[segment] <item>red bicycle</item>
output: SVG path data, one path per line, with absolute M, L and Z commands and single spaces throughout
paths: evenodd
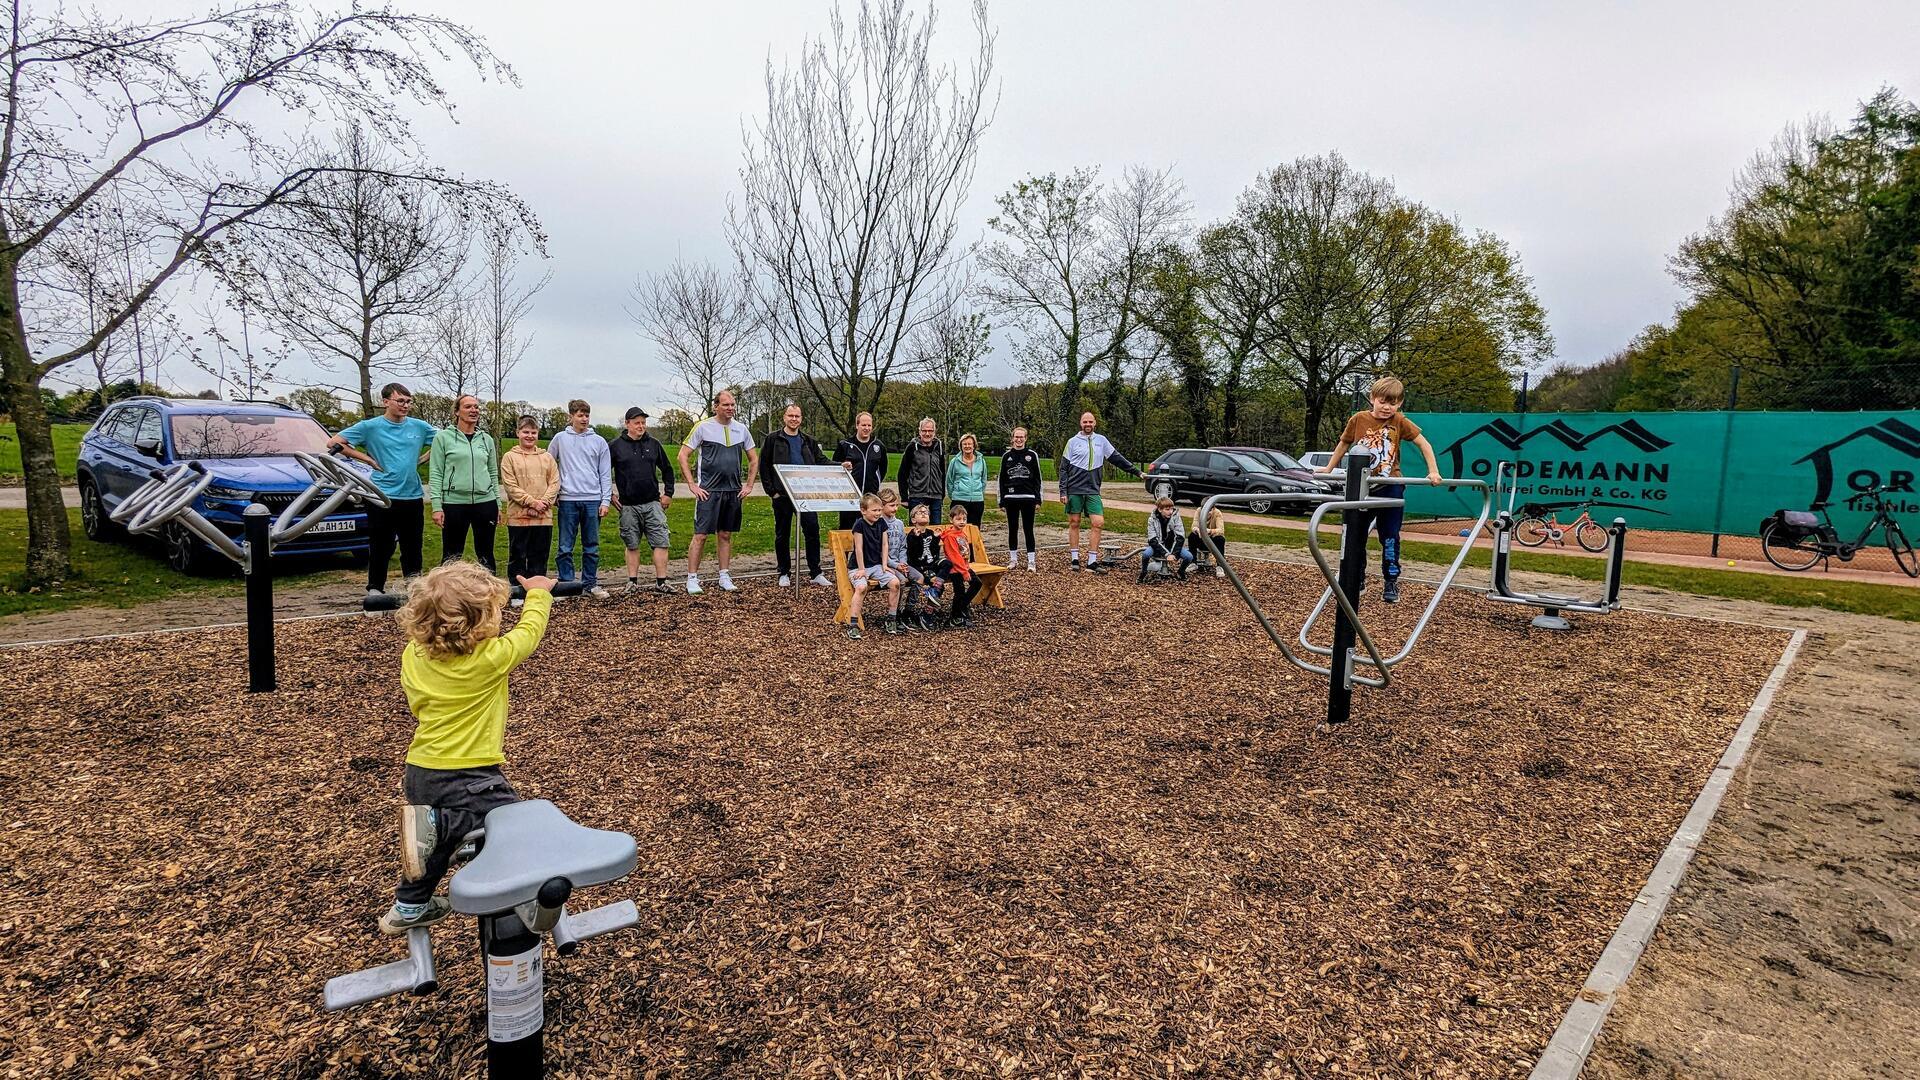
M 1515 539 L 1525 547 L 1539 547 L 1550 540 L 1563 547 L 1569 533 L 1581 547 L 1596 554 L 1607 549 L 1610 531 L 1590 517 L 1591 501 L 1556 508 L 1532 503 L 1523 506 L 1514 531 Z M 1580 516 L 1568 525 L 1561 525 L 1557 519 L 1559 509 L 1580 509 Z

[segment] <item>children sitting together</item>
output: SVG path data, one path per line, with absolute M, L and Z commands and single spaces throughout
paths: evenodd
M 853 523 L 853 549 L 850 554 L 849 579 L 855 594 L 847 635 L 855 640 L 863 636 L 863 598 L 869 588 L 886 588 L 889 608 L 882 628 L 890 635 L 906 630 L 966 629 L 971 627 L 970 608 L 982 585 L 970 566 L 967 509 L 956 502 L 947 526 L 930 527 L 930 510 L 923 504 L 912 508 L 910 529 L 898 520 L 898 494 L 889 490 L 863 496 L 861 517 Z M 951 608 L 943 621 L 936 615 L 942 593 L 952 586 Z

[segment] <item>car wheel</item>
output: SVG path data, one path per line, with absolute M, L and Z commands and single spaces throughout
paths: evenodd
M 117 530 L 108 516 L 96 485 L 90 481 L 83 481 L 80 486 L 80 511 L 83 533 L 90 541 L 105 541 L 113 539 Z
M 177 572 L 184 574 L 195 574 L 203 568 L 205 563 L 201 541 L 187 528 L 173 521 L 162 528 L 162 540 L 168 565 Z
M 1258 499 L 1251 501 L 1247 504 L 1250 511 L 1257 514 L 1266 514 L 1272 511 L 1275 505 L 1275 500 L 1270 499 Z M 1248 494 L 1262 494 L 1271 495 L 1271 492 L 1255 491 Z

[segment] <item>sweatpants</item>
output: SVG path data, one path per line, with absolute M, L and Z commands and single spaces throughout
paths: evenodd
M 943 561 L 940 574 L 951 586 L 953 591 L 950 618 L 957 619 L 967 617 L 973 600 L 982 588 L 979 576 L 974 574 L 960 575 L 952 563 Z
M 430 900 L 466 834 L 483 825 L 486 814 L 496 807 L 519 801 L 519 797 L 498 766 L 448 770 L 429 769 L 409 764 L 404 771 L 403 790 L 407 804 L 431 806 L 435 810 L 436 844 L 428 860 L 425 875 L 419 881 L 402 881 L 396 888 L 397 902 L 418 905 Z
M 553 529 L 552 525 L 530 525 L 524 526 L 508 525 L 509 549 L 507 579 L 510 584 L 517 584 L 520 576 L 542 576 L 546 574 Z
M 1404 516 L 1404 505 L 1386 509 L 1358 512 L 1353 515 L 1354 526 L 1364 535 L 1370 530 L 1376 530 L 1381 540 L 1383 576 L 1388 580 L 1397 579 L 1401 572 L 1399 543 Z M 1402 485 L 1393 485 L 1375 489 L 1369 493 L 1370 497 L 1403 499 L 1406 488 Z
M 1035 532 L 1036 501 L 1027 499 L 1003 500 L 1000 505 L 1007 515 L 1009 531 L 1009 551 L 1022 550 L 1020 539 L 1024 532 L 1025 542 L 1024 550 L 1031 552 L 1036 551 Z
M 446 519 L 442 529 L 442 563 L 459 558 L 464 554 L 468 532 L 471 528 L 474 546 L 474 561 L 492 570 L 496 569 L 495 539 L 499 513 L 499 504 L 491 502 L 466 504 L 443 504 L 440 508 Z
M 403 578 L 419 576 L 423 568 L 423 498 L 409 499 L 393 499 L 388 507 L 366 506 L 370 545 L 368 571 L 368 586 L 370 590 L 384 592 L 389 565 L 397 546 L 399 551 Z
M 792 525 L 796 512 L 790 499 L 783 495 L 776 495 L 771 498 L 774 512 L 774 532 L 778 574 L 789 575 L 792 569 Z M 821 572 L 819 524 L 817 513 L 800 513 L 799 516 L 804 539 L 808 577 L 818 576 Z

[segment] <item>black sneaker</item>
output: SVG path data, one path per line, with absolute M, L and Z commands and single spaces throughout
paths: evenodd
M 1087 565 L 1087 569 L 1092 572 L 1098 574 L 1104 574 L 1108 572 L 1109 566 L 1108 562 L 1103 560 L 1096 562 L 1090 560 Z
M 1078 571 L 1082 569 L 1081 565 L 1077 559 L 1071 557 L 1069 558 L 1068 569 L 1071 571 Z
M 651 586 L 650 591 L 655 594 L 660 595 L 672 595 L 674 591 L 670 585 L 665 581 L 657 581 Z
M 1397 603 L 1400 597 L 1400 587 L 1397 577 L 1385 579 L 1382 591 L 1382 601 L 1389 604 Z
M 895 616 L 889 615 L 885 620 L 883 626 L 883 630 L 886 634 L 893 635 L 898 635 L 901 631 L 898 620 Z

